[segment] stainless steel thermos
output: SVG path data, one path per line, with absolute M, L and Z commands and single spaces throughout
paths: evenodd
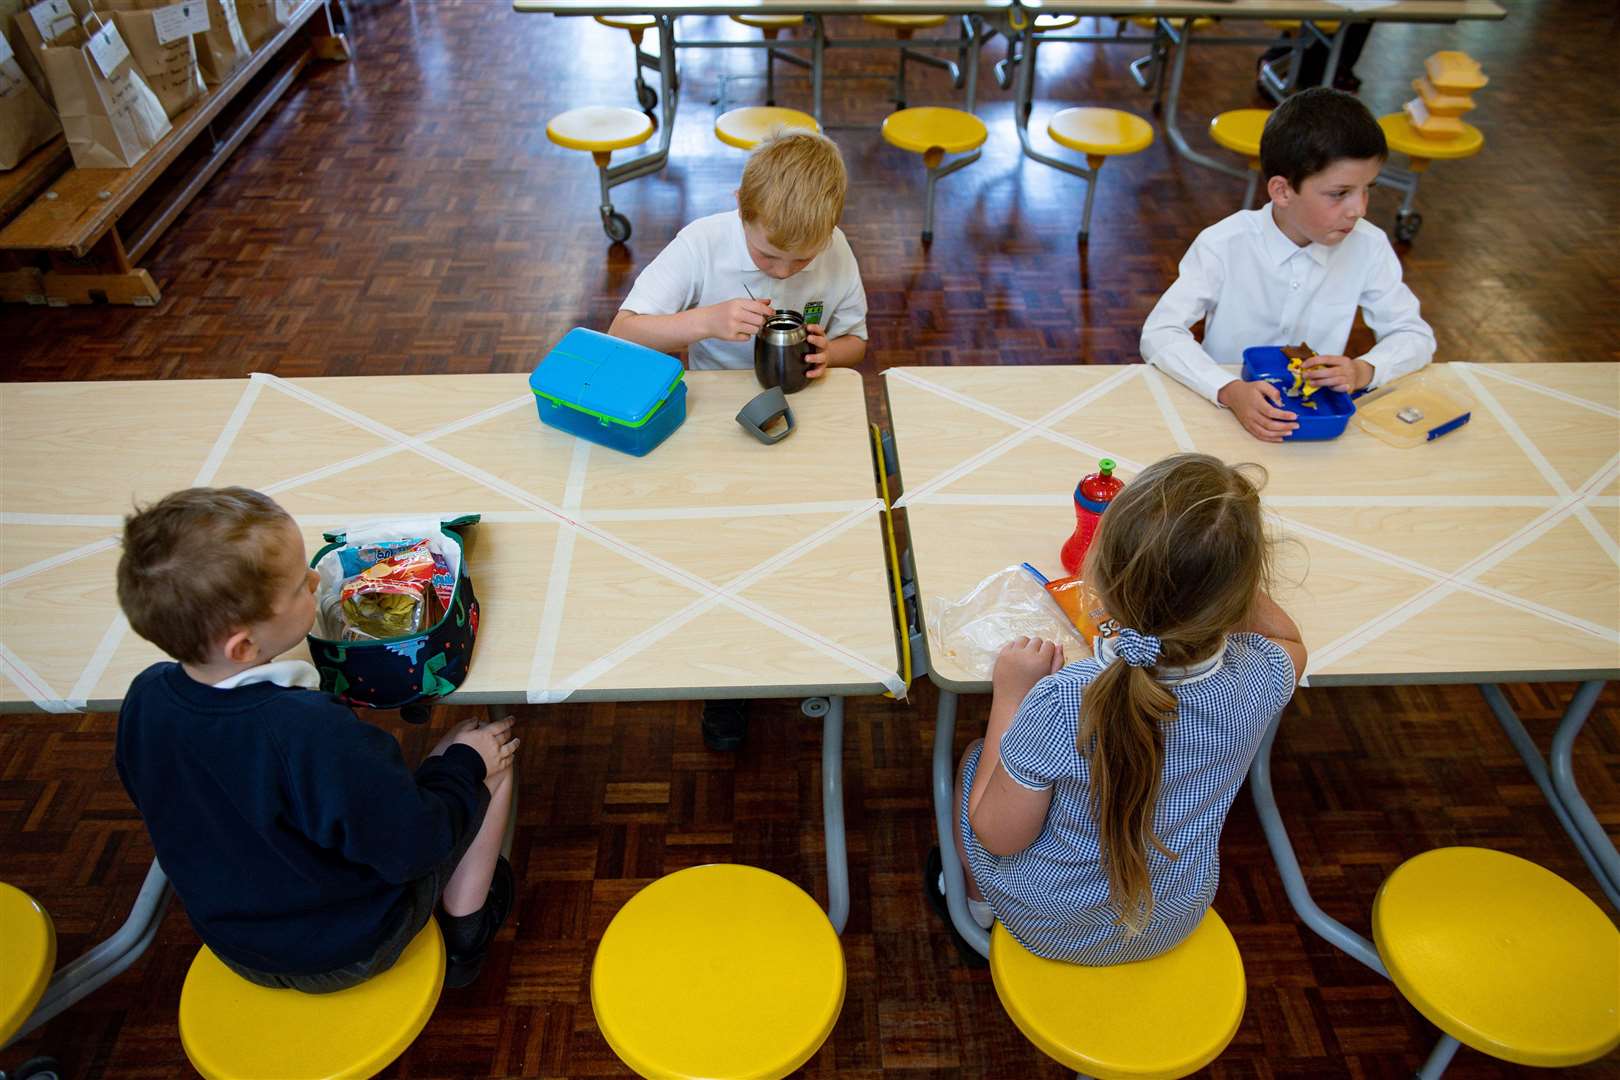
M 754 368 L 757 380 L 764 389 L 780 387 L 784 393 L 791 394 L 803 389 L 807 382 L 806 358 L 809 352 L 806 324 L 802 313 L 790 310 L 779 310 L 766 321 L 754 340 Z

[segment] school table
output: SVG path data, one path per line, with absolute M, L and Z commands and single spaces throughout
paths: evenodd
M 895 632 L 895 594 L 888 579 L 862 382 L 856 371 L 834 370 L 789 400 L 799 429 L 771 447 L 745 433 L 733 416 L 759 390 L 751 372 L 690 372 L 685 424 L 645 458 L 630 457 L 541 425 L 524 374 L 68 383 L 0 385 L 0 710 L 115 710 L 133 676 L 161 656 L 130 631 L 116 604 L 114 578 L 121 521 L 131 506 L 192 485 L 245 485 L 272 495 L 296 518 L 312 556 L 324 531 L 371 520 L 480 513 L 483 521 L 467 531 L 467 559 L 482 610 L 474 661 L 466 683 L 446 701 L 465 704 L 730 697 L 806 697 L 805 712 L 823 718 L 823 804 L 829 874 L 829 918 L 841 932 L 849 906 L 841 785 L 843 696 L 905 691 Z M 115 936 L 58 973 L 25 1032 L 132 964 L 155 933 L 168 893 L 155 862 L 131 918 Z
M 988 677 L 968 667 L 934 631 L 938 610 L 1002 568 L 1028 561 L 1051 577 L 1063 576 L 1058 551 L 1075 527 L 1072 488 L 1103 456 L 1114 458 L 1124 479 L 1164 455 L 1195 449 L 1232 462 L 1257 461 L 1270 472 L 1262 497 L 1272 528 L 1289 541 L 1278 546 L 1276 600 L 1298 621 L 1311 654 L 1302 682 L 1307 686 L 1476 683 L 1609 899 L 1620 908 L 1620 856 L 1578 791 L 1570 769 L 1572 746 L 1604 682 L 1620 671 L 1620 364 L 1448 364 L 1432 366 L 1424 376 L 1473 402 L 1471 422 L 1437 440 L 1406 450 L 1387 445 L 1352 424 L 1337 440 L 1275 445 L 1255 441 L 1226 413 L 1148 365 L 889 369 L 886 389 L 900 465 L 918 596 L 927 630 L 927 673 L 940 690 L 934 761 L 936 821 L 943 853 L 952 853 L 954 762 L 951 757 L 957 695 L 989 691 Z M 1296 911 L 1311 928 L 1373 969 L 1383 971 L 1372 943 L 1326 915 L 1312 900 L 1270 790 L 1272 726 L 1251 769 L 1251 785 L 1270 846 Z M 1495 683 L 1520 681 L 1582 683 L 1559 726 L 1548 766 Z M 983 952 L 989 939 L 965 913 L 959 860 L 944 858 L 954 923 Z

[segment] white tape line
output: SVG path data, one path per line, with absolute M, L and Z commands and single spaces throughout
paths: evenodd
M 804 638 L 804 644 L 845 657 L 852 667 L 864 673 L 873 665 L 862 657 L 812 631 L 801 628 L 763 606 L 740 597 L 722 595 L 720 587 L 660 557 L 567 514 L 565 510 L 475 466 L 469 464 L 437 448 L 415 442 L 394 429 L 310 391 L 266 373 L 255 373 L 252 377 L 318 409 L 395 443 L 407 444 L 405 448 L 518 502 L 553 514 L 567 527 L 576 529 L 595 542 L 700 593 L 720 594 L 721 602 L 749 614 L 766 626 Z M 850 515 L 850 525 L 883 505 L 874 498 L 861 513 Z M 886 673 L 891 682 L 885 686 L 904 688 L 897 674 Z
M 1031 423 L 1012 413 L 952 389 L 922 378 L 902 369 L 887 369 L 883 375 L 928 392 L 969 409 L 992 417 L 1017 430 L 1023 430 Z M 1043 438 L 1091 456 L 1104 457 L 1111 456 L 1128 471 L 1139 471 L 1143 466 L 1139 463 L 1106 450 L 1094 444 L 1060 432 L 1042 429 L 1036 433 Z M 1143 365 L 1129 365 L 1136 368 Z
M 815 514 L 844 513 L 867 506 L 871 500 L 863 499 L 810 502 L 720 506 L 586 510 L 579 513 L 581 519 L 592 522 L 721 519 L 760 517 L 778 517 Z
M 1340 637 L 1309 659 L 1308 670 L 1319 672 L 1338 660 L 1393 630 L 1448 596 L 1465 582 L 1470 582 L 1533 542 L 1566 518 L 1585 496 L 1588 489 L 1599 488 L 1609 482 L 1616 470 L 1612 462 L 1607 469 L 1595 475 L 1576 493 L 1461 568 L 1446 581 L 1438 582 L 1413 597 L 1404 600 L 1360 628 Z
M 261 391 L 262 384 L 249 380 L 238 400 L 236 406 L 219 433 L 209 453 L 194 479 L 193 486 L 197 487 L 210 485 L 239 433 Z
M 909 491 L 895 504 L 896 508 L 902 508 L 952 483 L 1005 454 L 1038 434 L 1047 433 L 1048 426 L 1078 410 L 1146 369 L 1144 365 L 1129 365 L 1122 367 L 1099 383 L 1055 408 L 1037 420 L 955 466 L 939 474 L 913 491 Z M 1133 471 L 1137 466 L 1121 456 L 1103 452 L 1103 456 L 1110 456 Z
M 577 531 L 559 526 L 553 548 L 552 563 L 527 685 L 531 688 L 549 686 L 558 640 L 561 633 Z M 564 509 L 576 511 L 582 503 L 589 466 L 591 443 L 583 439 L 575 439 L 564 497 Z
M 70 701 L 77 709 L 83 709 L 87 701 L 94 693 L 95 689 L 129 629 L 127 618 L 120 612 L 111 622 L 70 693 Z
M 1006 494 L 932 493 L 923 501 L 928 505 L 947 506 L 951 505 L 1021 507 L 1034 508 L 1073 505 L 1073 495 L 1068 493 Z
M 118 546 L 119 537 L 107 537 L 0 575 L 0 588 L 7 587 L 14 583 L 47 571 L 79 560 Z
M 51 514 L 12 512 L 0 512 L 0 525 L 17 526 L 122 528 L 123 518 L 117 515 Z
M 1549 460 L 1545 457 L 1512 416 L 1478 379 L 1471 364 L 1459 367 L 1459 374 L 1543 475 L 1561 495 L 1568 495 L 1571 489 Z M 1620 546 L 1582 504 L 1578 503 L 1573 508 L 1574 516 L 1615 563 L 1620 564 Z M 1608 468 L 1614 464 L 1611 458 Z
M 28 666 L 8 647 L 0 642 L 0 672 L 27 694 L 31 701 L 43 711 L 54 713 L 65 713 L 77 711 L 71 704 L 61 698 L 38 673 Z
M 1277 495 L 1267 492 L 1262 498 L 1269 507 L 1304 508 L 1422 508 L 1547 508 L 1558 504 L 1559 498 L 1553 495 L 1516 496 L 1512 495 L 1358 495 L 1342 494 L 1320 495 Z
M 1149 368 L 1144 375 L 1153 397 L 1180 452 L 1191 452 L 1197 449 L 1166 389 L 1164 377 L 1157 369 Z
M 1471 364 L 1466 364 L 1469 371 L 1531 390 L 1567 403 L 1583 407 L 1614 418 L 1620 418 L 1620 410 L 1608 405 L 1592 401 L 1567 392 L 1538 384 L 1528 379 L 1505 372 L 1495 367 Z

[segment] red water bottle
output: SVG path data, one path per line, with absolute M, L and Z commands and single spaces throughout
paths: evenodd
M 1074 497 L 1077 524 L 1074 532 L 1064 544 L 1061 551 L 1061 561 L 1067 573 L 1072 576 L 1080 573 L 1081 564 L 1094 536 L 1100 517 L 1111 501 L 1124 486 L 1123 481 L 1114 476 L 1115 461 L 1104 458 L 1099 463 L 1099 471 L 1085 476 L 1076 487 Z

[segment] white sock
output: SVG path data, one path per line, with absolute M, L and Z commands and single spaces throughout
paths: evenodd
M 991 907 L 987 902 L 968 898 L 967 903 L 968 910 L 973 919 L 982 929 L 989 930 L 993 925 L 995 917 Z M 942 895 L 947 893 L 944 875 L 942 871 L 938 877 L 938 888 Z

